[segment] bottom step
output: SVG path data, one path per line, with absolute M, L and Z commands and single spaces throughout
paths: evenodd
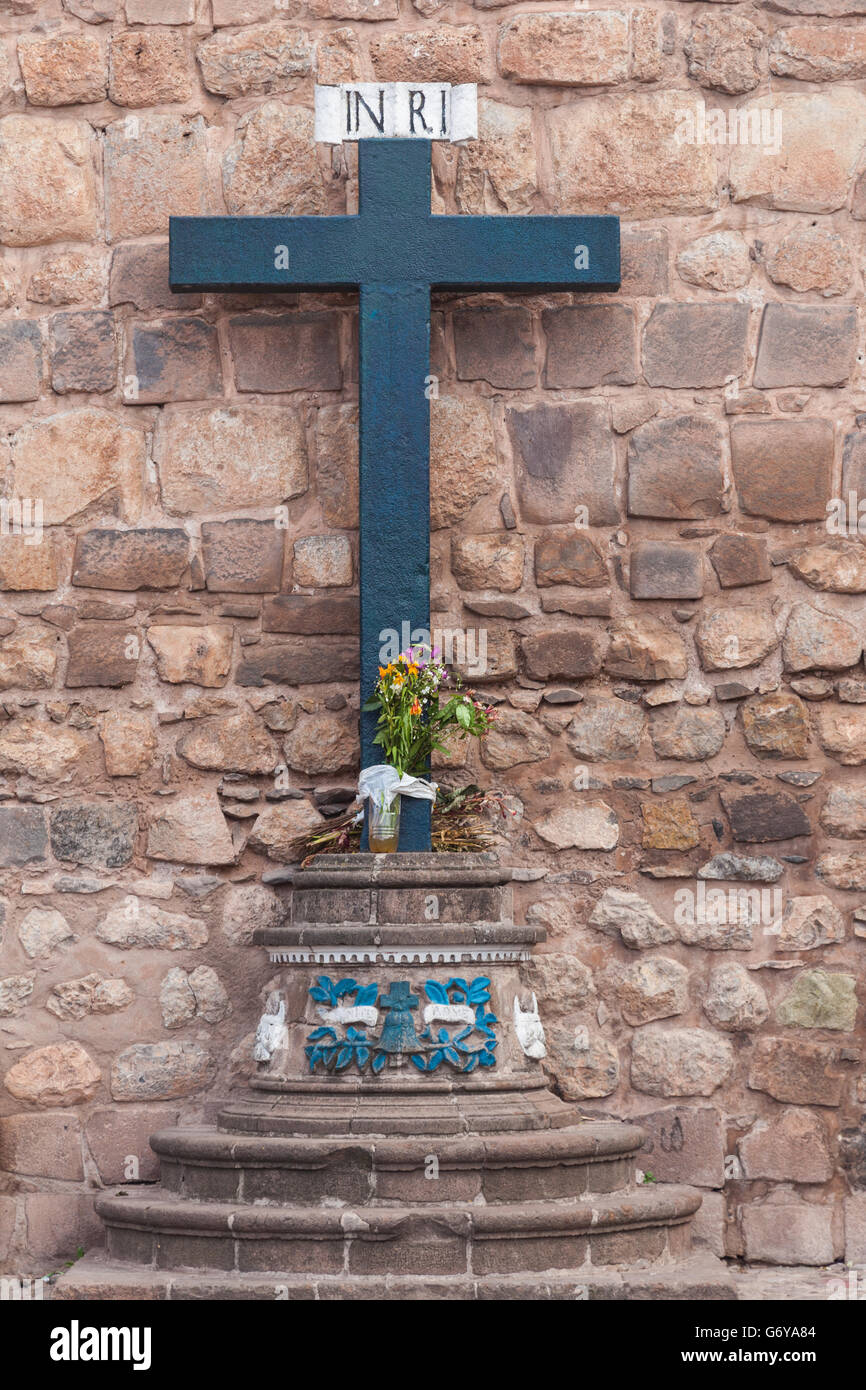
M 79 1261 L 59 1279 L 51 1294 L 54 1300 L 74 1301 L 147 1300 L 168 1301 L 241 1300 L 274 1302 L 288 1300 L 457 1301 L 557 1300 L 570 1301 L 627 1300 L 674 1300 L 731 1301 L 737 1298 L 734 1280 L 726 1264 L 710 1255 L 698 1255 L 664 1268 L 632 1268 L 474 1277 L 443 1277 L 390 1276 L 383 1278 L 355 1276 L 290 1276 L 278 1281 L 257 1275 L 187 1271 L 156 1271 L 112 1262 L 97 1251 Z

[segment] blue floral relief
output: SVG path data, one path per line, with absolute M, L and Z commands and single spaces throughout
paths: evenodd
M 497 1017 L 488 1010 L 490 978 L 477 977 L 470 981 L 455 976 L 447 981 L 427 980 L 424 987 L 427 1002 L 420 1020 L 426 1025 L 418 1032 L 414 1023 L 422 1003 L 407 981 L 394 981 L 380 996 L 378 983 L 361 986 L 351 977 L 334 982 L 327 976 L 320 976 L 309 992 L 324 1023 L 308 1035 L 305 1050 L 312 1072 L 320 1064 L 323 1070 L 341 1072 L 353 1065 L 378 1075 L 388 1063 L 402 1067 L 407 1056 L 419 1071 L 433 1073 L 444 1063 L 462 1073 L 495 1065 Z M 380 1010 L 386 1013 L 379 1032 L 369 1032 L 379 1026 Z

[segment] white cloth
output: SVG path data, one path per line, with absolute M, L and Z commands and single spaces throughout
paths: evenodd
M 396 796 L 408 796 L 435 802 L 437 785 L 424 779 L 398 773 L 392 765 L 381 764 L 368 767 L 362 770 L 359 777 L 358 793 L 361 798 L 371 798 L 378 804 L 382 804 L 385 809 L 390 808 Z

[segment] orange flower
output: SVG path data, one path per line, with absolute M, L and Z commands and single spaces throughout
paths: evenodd
M 420 702 L 416 699 L 413 703 L 410 709 L 410 713 L 414 716 L 421 715 L 421 707 Z

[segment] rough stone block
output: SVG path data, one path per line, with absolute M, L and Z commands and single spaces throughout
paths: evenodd
M 93 623 L 76 627 L 68 636 L 68 661 L 65 684 L 69 688 L 96 686 L 118 687 L 135 681 L 140 647 L 136 629 L 121 624 Z
M 72 569 L 72 585 L 99 589 L 124 590 L 175 588 L 180 584 L 188 564 L 189 552 L 189 537 L 183 529 L 153 527 L 124 531 L 107 528 L 93 529 L 77 536 Z
M 530 389 L 536 382 L 535 354 L 530 311 L 521 307 L 473 307 L 453 312 L 453 323 L 457 376 L 461 380 L 484 380 L 494 387 L 510 389 Z
M 50 326 L 50 339 L 52 387 L 57 394 L 65 394 L 71 391 L 106 392 L 113 390 L 117 379 L 117 366 L 114 318 L 113 313 L 101 311 L 80 311 L 53 315 Z
M 0 243 L 10 246 L 40 245 L 55 241 L 93 241 L 97 233 L 97 210 L 94 165 L 94 133 L 88 122 L 77 120 L 52 120 L 12 114 L 0 119 Z M 40 188 L 40 198 L 33 197 L 35 185 Z
M 187 117 L 147 112 L 108 124 L 105 133 L 105 189 L 107 234 L 110 241 L 167 233 L 169 215 L 199 215 L 208 212 L 205 123 L 201 117 Z
M 721 386 L 732 376 L 739 377 L 745 369 L 749 311 L 748 304 L 686 304 L 667 302 L 655 306 L 643 332 L 643 363 L 645 379 L 649 385 L 679 388 Z
M 791 386 L 838 386 L 846 381 L 853 370 L 858 343 L 857 313 L 853 306 L 807 306 L 773 303 L 764 307 L 754 378 L 755 388 L 768 388 Z
M 718 515 L 729 507 L 725 473 L 722 428 L 717 422 L 703 416 L 678 416 L 643 423 L 631 433 L 628 446 L 628 510 L 630 515 L 660 518 L 700 519 Z
M 821 1266 L 831 1264 L 841 1251 L 834 1233 L 834 1204 L 770 1201 L 759 1205 L 743 1206 L 741 1216 L 746 1260 L 789 1266 L 794 1265 Z
M 544 375 L 547 388 L 587 388 L 602 385 L 632 385 L 637 379 L 637 343 L 634 310 L 626 305 L 593 304 L 561 307 L 542 311 L 542 324 L 547 343 Z
M 0 324 L 0 403 L 10 403 L 36 400 L 40 394 L 42 381 L 42 350 L 39 324 L 33 320 L 21 320 Z
M 731 456 L 733 473 L 740 506 L 747 513 L 780 521 L 822 520 L 832 492 L 834 454 L 834 434 L 832 421 L 824 419 L 763 421 L 737 420 L 731 423 Z
M 40 807 L 2 806 L 0 810 L 0 867 L 19 867 L 29 864 L 44 861 L 47 856 L 48 842 L 44 809 Z
M 18 41 L 18 57 L 28 102 L 32 106 L 52 107 L 101 101 L 106 95 L 107 77 L 105 53 L 102 42 L 96 34 L 72 33 L 57 35 L 35 33 L 21 36 Z
M 634 599 L 699 599 L 704 592 L 701 553 L 686 544 L 644 541 L 636 543 L 631 549 L 630 578 L 630 593 Z
M 686 1183 L 704 1187 L 721 1188 L 724 1184 L 725 1135 L 719 1110 L 708 1107 L 669 1107 L 662 1110 L 636 1116 L 636 1122 L 649 1133 L 638 1158 L 640 1166 L 660 1182 Z
M 260 593 L 280 590 L 284 551 L 284 531 L 277 528 L 273 522 L 244 519 L 202 523 L 202 555 L 207 589 L 215 592 Z
M 52 807 L 49 813 L 51 849 L 57 859 L 94 867 L 120 868 L 132 860 L 138 828 L 138 815 L 134 805 L 118 801 L 110 803 L 98 802 L 74 802 Z
M 19 1114 L 0 1117 L 0 1168 L 9 1173 L 30 1177 L 40 1177 L 82 1182 L 84 1175 L 81 1148 L 81 1130 L 78 1118 L 68 1114 Z
M 238 390 L 270 393 L 297 390 L 333 391 L 341 388 L 343 379 L 340 356 L 339 315 L 329 310 L 305 313 L 259 313 L 237 316 L 229 320 L 229 339 L 234 362 L 235 381 Z
M 222 394 L 222 379 L 217 331 L 215 326 L 198 317 L 178 317 L 149 323 L 134 322 L 129 332 L 126 370 L 127 380 L 132 377 L 134 385 L 126 390 L 126 398 L 129 404 L 156 403 L 205 399 Z
M 615 524 L 620 518 L 615 489 L 616 455 L 606 407 L 596 402 L 583 401 L 556 407 L 545 403 L 507 409 L 506 420 L 516 464 L 516 482 L 521 512 L 527 520 L 545 524 L 561 522 L 574 523 L 582 516 L 585 524 L 593 526 Z

